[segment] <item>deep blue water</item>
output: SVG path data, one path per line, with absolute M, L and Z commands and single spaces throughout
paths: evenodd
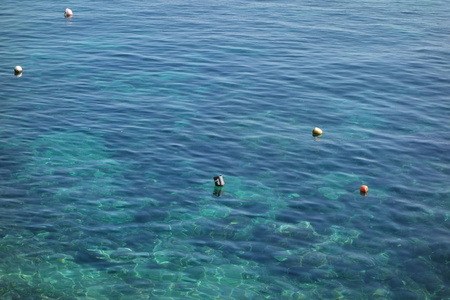
M 105 1 L 2 0 L 0 4 L 0 299 L 450 299 L 450 17 L 450 4 L 444 0 L 278 1 L 137 1 Z M 213 176 L 224 175 L 225 187 L 214 188 Z M 311 133 L 315 125 L 323 129 L 323 135 L 315 138 Z M 24 75 L 15 78 L 13 68 L 22 65 Z M 73 9 L 74 18 L 64 19 L 65 7 Z M 369 185 L 368 196 L 360 195 L 359 186 Z

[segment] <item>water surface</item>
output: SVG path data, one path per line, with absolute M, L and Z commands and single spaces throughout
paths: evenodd
M 3 1 L 0 5 L 0 197 L 0 299 L 422 299 L 448 299 L 450 271 L 449 141 L 450 49 L 450 7 L 446 1 L 300 1 L 88 1 Z M 217 190 L 212 177 L 223 174 L 226 186 Z M 310 135 L 316 125 L 325 131 L 321 138 Z M 62 14 L 67 6 L 73 10 L 74 17 L 66 20 Z M 21 64 L 24 75 L 16 79 L 13 68 Z M 367 197 L 359 194 L 361 184 L 370 186 Z

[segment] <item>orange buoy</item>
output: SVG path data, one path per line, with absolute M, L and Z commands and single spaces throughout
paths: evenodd
M 367 193 L 369 189 L 367 185 L 362 185 L 360 188 L 360 192 L 363 193 Z
M 369 189 L 367 185 L 361 185 L 360 190 L 360 195 L 362 196 L 366 196 L 368 195 L 368 191 Z

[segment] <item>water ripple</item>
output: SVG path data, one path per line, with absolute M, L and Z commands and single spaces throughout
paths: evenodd
M 442 0 L 429 3 L 376 1 L 321 3 L 314 1 L 235 1 L 207 2 L 157 1 L 150 3 L 139 1 L 71 3 L 75 15 L 69 20 L 49 1 L 27 1 L 26 9 L 6 0 L 0 6 L 0 97 L 2 101 L 0 140 L 1 219 L 0 230 L 2 297 L 9 299 L 29 297 L 57 298 L 134 299 L 213 299 L 446 299 L 449 294 L 448 241 L 450 213 L 448 207 L 449 142 L 448 102 L 450 71 L 447 29 L 449 9 Z M 226 183 L 223 188 L 214 188 L 213 177 L 223 173 Z M 23 76 L 16 78 L 12 72 L 17 64 L 24 68 Z M 323 136 L 313 137 L 310 133 L 316 125 L 324 130 Z M 361 184 L 370 186 L 365 197 L 358 192 Z

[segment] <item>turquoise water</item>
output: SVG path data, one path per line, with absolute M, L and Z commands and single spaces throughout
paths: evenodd
M 450 4 L 446 1 L 389 0 L 335 1 L 136 1 L 21 1 L 3 0 L 0 5 L 0 206 L 0 299 L 450 299 L 450 199 L 449 195 L 450 105 Z M 213 176 L 224 175 L 225 187 L 214 188 Z M 325 131 L 320 138 L 310 135 L 316 125 Z M 15 78 L 13 68 L 22 65 L 24 75 Z M 62 14 L 69 6 L 75 17 L 66 20 Z M 370 186 L 367 197 L 359 194 L 361 184 Z

